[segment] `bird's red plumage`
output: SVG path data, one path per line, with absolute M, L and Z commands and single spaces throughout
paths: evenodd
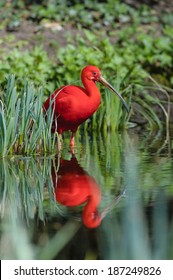
M 43 106 L 45 113 L 48 109 L 52 100 L 53 100 L 52 107 L 54 114 L 54 120 L 52 126 L 52 132 L 58 131 L 60 134 L 64 131 L 70 130 L 73 132 L 77 131 L 78 126 L 84 122 L 98 109 L 100 102 L 100 93 L 94 81 L 90 80 L 85 77 L 85 73 L 83 73 L 82 78 L 85 87 L 83 88 L 79 86 L 70 85 L 61 87 L 61 88 L 56 90 L 45 102 Z M 95 67 L 96 70 L 98 71 L 98 68 Z
M 43 105 L 43 109 L 45 113 L 51 105 L 54 113 L 53 118 L 52 128 L 52 132 L 56 131 L 60 134 L 64 131 L 71 130 L 72 132 L 71 143 L 70 141 L 71 146 L 74 146 L 74 136 L 77 129 L 79 125 L 86 121 L 98 108 L 100 103 L 100 99 L 101 99 L 99 90 L 96 85 L 96 82 L 99 82 L 108 88 L 112 91 L 119 96 L 125 107 L 129 113 L 129 110 L 127 105 L 122 97 L 102 76 L 100 71 L 97 67 L 89 65 L 85 67 L 82 71 L 81 76 L 82 82 L 84 87 L 76 86 L 72 85 L 64 86 L 54 92 L 53 95 L 48 98 Z

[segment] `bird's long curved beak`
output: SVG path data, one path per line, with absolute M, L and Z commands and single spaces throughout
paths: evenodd
M 125 101 L 118 91 L 115 90 L 101 75 L 99 79 L 98 78 L 98 82 L 99 82 L 103 85 L 108 88 L 118 96 L 121 100 L 127 112 L 129 113 L 129 109 Z

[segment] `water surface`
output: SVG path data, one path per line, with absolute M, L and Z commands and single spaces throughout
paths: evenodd
M 129 129 L 129 132 L 86 135 L 78 135 L 74 152 L 69 149 L 69 141 L 65 140 L 61 153 L 53 156 L 45 157 L 33 157 L 23 158 L 19 156 L 0 160 L 1 220 L 1 258 L 20 259 L 31 258 L 52 259 L 173 259 L 173 176 L 172 139 L 167 140 L 165 134 L 160 132 L 150 133 L 145 131 L 141 133 Z

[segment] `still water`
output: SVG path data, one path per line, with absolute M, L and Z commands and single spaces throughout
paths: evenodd
M 78 136 L 74 151 L 69 150 L 69 141 L 64 140 L 62 152 L 54 156 L 42 157 L 33 157 L 23 158 L 19 156 L 0 160 L 0 185 L 1 199 L 0 203 L 1 219 L 1 230 L 0 249 L 1 259 L 144 259 L 173 259 L 173 175 L 172 140 L 160 132 L 150 133 L 145 131 L 138 133 L 133 129 L 122 133 L 97 134 Z

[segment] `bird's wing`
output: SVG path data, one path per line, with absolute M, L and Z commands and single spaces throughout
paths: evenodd
M 51 104 L 52 104 L 52 108 L 54 109 L 54 114 L 59 117 L 60 116 L 68 117 L 68 115 L 72 112 L 74 108 L 78 103 L 79 106 L 79 93 L 80 95 L 82 90 L 83 91 L 85 90 L 83 88 L 70 85 L 66 86 L 64 86 L 59 89 L 58 89 L 47 99 L 43 105 L 43 108 L 46 112 Z M 79 91 L 80 88 L 80 93 Z
M 59 112 L 58 111 L 58 106 L 60 110 L 61 105 L 60 107 L 58 103 L 58 101 L 63 98 L 63 95 L 61 94 L 61 96 L 59 96 L 61 92 L 62 93 L 63 93 L 63 90 L 65 86 L 62 86 L 62 87 L 56 90 L 52 95 L 48 97 L 46 101 L 44 102 L 43 106 L 43 110 L 46 114 L 46 112 L 49 108 L 51 105 L 53 109 L 56 110 L 56 114 L 58 115 L 61 113 Z

